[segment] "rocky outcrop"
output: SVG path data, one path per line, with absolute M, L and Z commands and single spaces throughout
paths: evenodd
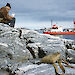
M 21 61 L 27 59 L 32 59 L 32 56 L 30 52 L 26 47 L 26 40 L 24 39 L 20 39 L 19 36 L 20 33 L 19 32 L 20 29 L 12 28 L 8 26 L 9 27 L 0 25 L 0 60 L 4 60 L 8 62 L 8 61 L 12 60 L 17 61 Z M 0 65 L 2 62 L 3 61 L 0 61 Z
M 75 41 L 68 41 L 65 43 L 66 49 L 66 60 L 70 62 L 71 63 L 75 63 Z
M 50 35 L 40 34 L 35 31 L 25 30 L 24 29 L 23 38 L 27 40 L 27 48 L 31 48 L 33 52 L 34 50 L 35 54 L 36 54 L 40 47 L 41 49 L 40 55 L 42 51 L 43 52 L 44 52 L 45 55 L 49 55 L 48 54 L 57 52 L 61 52 L 63 58 L 64 56 L 65 58 L 65 48 L 64 43 L 60 38 L 56 38 Z M 36 58 L 38 58 L 37 55 Z M 26 32 L 26 33 L 25 34 L 25 32 Z M 40 56 L 39 55 L 39 57 L 40 57 Z
M 37 65 L 32 63 L 37 62 L 41 59 L 39 58 L 41 58 L 49 54 L 56 53 L 56 52 L 60 52 L 61 54 L 61 58 L 65 58 L 66 60 L 67 55 L 66 57 L 66 52 L 68 53 L 70 53 L 70 52 L 67 48 L 66 46 L 67 46 L 66 42 L 64 46 L 64 42 L 63 39 L 62 39 L 58 37 L 50 36 L 52 35 L 41 34 L 36 31 L 32 30 L 30 30 L 23 28 L 12 28 L 8 26 L 4 25 L 1 25 L 0 23 L 0 72 L 1 74 L 4 70 L 5 74 L 6 72 L 10 74 L 11 75 L 29 75 L 30 73 L 34 73 L 34 75 L 39 75 L 37 74 L 42 75 L 40 74 L 46 75 L 46 73 L 50 73 L 49 74 L 51 73 L 53 75 L 55 74 L 53 68 L 53 66 L 51 65 L 43 64 Z M 74 48 L 75 44 L 72 45 Z M 72 52 L 71 54 L 73 54 Z M 24 68 L 26 69 L 23 69 Z M 68 52 L 67 51 L 68 50 Z

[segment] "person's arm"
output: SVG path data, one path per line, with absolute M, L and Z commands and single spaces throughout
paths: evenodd
M 8 12 L 6 15 L 6 19 L 10 20 L 14 17 L 13 16 L 9 16 Z

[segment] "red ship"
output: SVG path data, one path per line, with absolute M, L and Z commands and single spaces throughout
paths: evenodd
M 45 34 L 58 35 L 75 35 L 75 20 L 74 23 L 74 28 L 71 29 L 67 28 L 69 29 L 65 29 L 63 30 L 62 26 L 53 25 L 53 27 L 51 28 L 45 29 L 43 33 Z

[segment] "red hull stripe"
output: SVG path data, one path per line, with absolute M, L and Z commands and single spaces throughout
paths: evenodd
M 68 35 L 75 34 L 75 32 L 44 32 L 42 33 L 47 34 L 58 35 Z

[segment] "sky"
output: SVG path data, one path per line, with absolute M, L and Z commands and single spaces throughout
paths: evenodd
M 75 19 L 75 0 L 0 0 L 0 9 L 1 7 L 6 5 L 6 3 L 10 3 L 12 8 L 10 12 L 10 16 L 13 11 L 16 15 L 15 14 L 16 20 L 16 27 L 25 27 L 31 29 L 42 28 L 51 26 L 51 19 L 53 22 L 53 24 L 62 25 L 64 27 L 73 27 L 73 19 Z

